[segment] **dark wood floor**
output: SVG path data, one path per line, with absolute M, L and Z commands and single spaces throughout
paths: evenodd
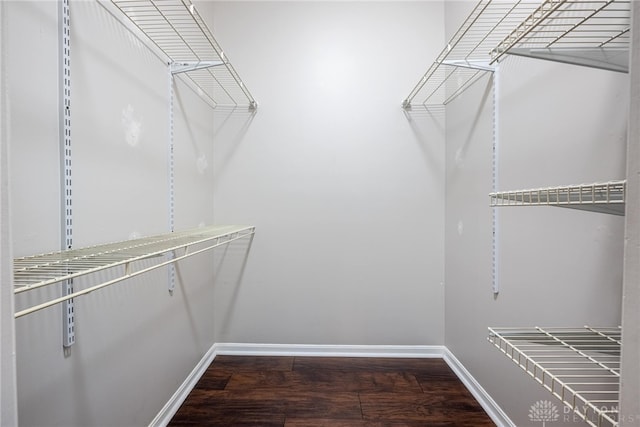
M 333 427 L 372 426 L 459 426 L 478 427 L 495 425 L 442 359 L 368 358 L 272 357 L 217 356 L 172 420 L 169 426 L 275 426 L 298 427 L 329 426 Z

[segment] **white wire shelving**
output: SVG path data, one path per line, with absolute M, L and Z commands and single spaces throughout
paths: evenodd
M 491 51 L 491 63 L 497 60 L 506 53 L 520 55 L 571 63 L 622 72 L 628 72 L 628 62 L 631 20 L 630 15 L 630 0 L 547 0 L 528 18 L 517 27 L 497 46 Z
M 447 104 L 487 72 L 494 71 L 489 63 L 491 51 L 521 22 L 526 19 L 539 4 L 539 0 L 534 0 L 518 2 L 507 2 L 487 0 L 480 0 L 461 26 L 441 52 L 403 102 L 403 107 L 408 108 L 420 105 L 424 106 L 431 105 Z
M 212 106 L 236 108 L 245 106 L 251 109 L 257 108 L 257 103 L 232 65 L 223 50 L 190 0 L 109 0 L 113 5 L 132 22 L 143 35 L 165 55 L 173 73 L 181 78 Z
M 255 226 L 229 225 L 227 226 L 212 226 L 101 245 L 24 257 L 14 259 L 14 294 L 17 295 L 116 267 L 121 267 L 114 270 L 114 278 L 60 297 L 55 297 L 26 307 L 14 313 L 17 318 L 112 285 L 159 268 L 243 238 L 251 238 L 255 232 Z M 155 258 L 156 262 L 149 266 L 137 262 Z M 163 255 L 169 255 L 168 259 L 163 259 Z
M 627 72 L 628 66 L 630 11 L 630 0 L 480 0 L 461 26 L 402 103 L 405 108 L 448 104 L 487 72 L 494 72 L 500 58 L 506 54 L 515 54 Z
M 626 180 L 601 183 L 575 185 L 500 192 L 490 193 L 490 203 L 491 207 L 514 206 L 554 206 L 586 210 L 617 215 L 624 215 L 625 209 Z
M 621 329 L 617 327 L 594 328 L 586 326 L 581 328 L 489 328 L 488 340 L 540 384 L 557 398 L 576 415 L 594 427 L 614 427 L 618 425 L 619 388 L 620 380 Z M 542 418 L 534 421 L 555 421 L 553 412 L 539 414 Z M 562 416 L 564 409 L 555 413 Z

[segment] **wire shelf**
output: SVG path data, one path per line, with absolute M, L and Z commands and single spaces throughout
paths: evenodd
M 627 72 L 631 22 L 630 13 L 630 0 L 547 0 L 491 51 L 491 62 L 494 62 L 506 53 L 523 55 L 574 63 Z
M 630 0 L 480 0 L 465 21 L 403 102 L 403 107 L 440 105 L 449 103 L 486 73 L 495 70 L 495 63 L 505 54 L 515 54 L 627 72 L 630 30 Z
M 539 383 L 559 399 L 578 416 L 593 427 L 613 427 L 618 425 L 619 387 L 620 379 L 621 327 L 594 328 L 586 326 L 582 328 L 489 328 L 488 340 Z M 552 418 L 538 421 L 554 421 Z
M 625 215 L 626 180 L 603 183 L 587 184 L 512 191 L 490 193 L 490 203 L 491 207 L 514 206 L 556 206 L 587 210 L 618 215 Z
M 215 107 L 234 107 L 247 106 L 252 109 L 257 106 L 256 102 L 190 0 L 110 0 L 159 50 L 164 53 L 176 71 L 184 80 Z
M 91 292 L 203 252 L 239 239 L 252 236 L 255 232 L 255 227 L 251 226 L 230 225 L 205 227 L 196 229 L 83 248 L 19 258 L 14 260 L 14 291 L 16 295 L 115 267 L 123 266 L 116 278 L 82 290 L 32 306 L 15 313 L 16 318 Z M 167 260 L 159 262 L 151 266 L 136 270 L 133 266 L 134 262 L 160 257 L 166 255 L 174 255 Z
M 480 0 L 473 10 L 418 83 L 403 102 L 405 108 L 417 105 L 426 106 L 430 105 L 447 104 L 488 71 L 492 71 L 490 63 L 490 52 L 503 40 L 540 5 L 540 0 L 504 1 Z

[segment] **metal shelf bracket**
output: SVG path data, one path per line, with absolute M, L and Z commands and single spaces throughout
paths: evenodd
M 205 69 L 212 67 L 222 66 L 226 63 L 223 61 L 175 61 L 170 64 L 171 73 L 176 74 L 193 71 Z
M 491 65 L 487 62 L 478 61 L 458 60 L 445 60 L 438 63 L 445 65 L 464 68 L 475 70 L 493 72 L 495 71 L 496 67 Z

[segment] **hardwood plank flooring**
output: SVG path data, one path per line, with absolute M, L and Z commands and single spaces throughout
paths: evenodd
M 260 426 L 299 427 L 401 427 L 427 426 L 432 427 L 482 427 L 495 425 L 477 402 L 442 359 L 286 357 L 217 356 L 173 418 L 168 426 L 224 426 L 229 427 Z

